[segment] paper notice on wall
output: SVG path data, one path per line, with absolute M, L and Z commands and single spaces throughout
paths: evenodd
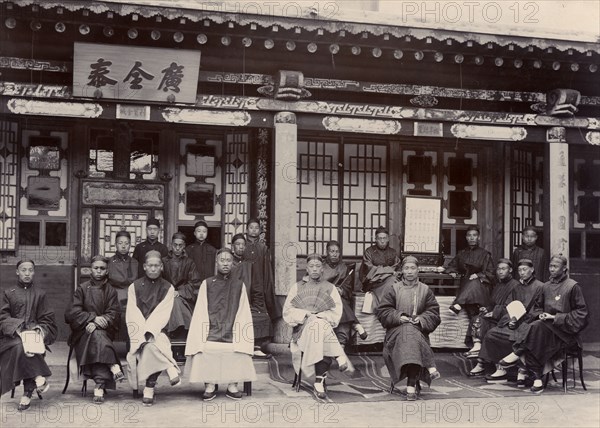
M 517 319 L 518 320 L 526 313 L 526 309 L 521 301 L 515 300 L 507 305 L 507 311 L 510 317 L 513 318 L 513 317 Z

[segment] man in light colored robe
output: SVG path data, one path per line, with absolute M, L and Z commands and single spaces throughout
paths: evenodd
M 174 294 L 173 286 L 160 276 L 162 269 L 161 254 L 156 251 L 151 251 L 146 254 L 144 266 L 145 276 L 134 281 L 128 290 L 128 303 L 126 311 L 126 318 L 131 347 L 127 355 L 129 384 L 137 392 L 139 380 L 146 382 L 143 394 L 143 404 L 147 406 L 153 405 L 155 400 L 155 387 L 158 377 L 163 370 L 167 370 L 171 385 L 175 386 L 181 383 L 178 366 L 172 355 L 171 344 L 165 332 L 173 306 Z
M 187 359 L 186 368 L 190 383 L 205 383 L 205 390 L 202 397 L 205 402 L 216 398 L 218 384 L 228 384 L 226 396 L 233 400 L 241 400 L 242 394 L 238 388 L 238 382 L 256 381 L 256 375 L 252 360 L 254 349 L 254 334 L 251 311 L 245 284 L 238 275 L 232 275 L 233 255 L 230 249 L 224 248 L 217 252 L 216 258 L 217 274 L 204 280 L 201 285 L 191 322 L 185 352 Z
M 292 286 L 286 299 L 283 309 L 283 319 L 294 329 L 290 346 L 294 368 L 297 374 L 301 369 L 303 375 L 309 377 L 315 376 L 314 391 L 317 398 L 326 399 L 325 380 L 333 358 L 337 359 L 341 371 L 348 370 L 348 360 L 333 330 L 338 324 L 342 314 L 342 303 L 340 295 L 334 285 L 322 279 L 323 271 L 323 258 L 317 254 L 312 254 L 307 257 L 307 265 L 308 281 L 300 281 Z

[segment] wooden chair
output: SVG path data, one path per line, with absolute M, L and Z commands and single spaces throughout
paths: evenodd
M 74 347 L 73 349 L 72 345 L 69 349 L 66 366 L 66 381 L 64 387 L 61 394 L 65 394 L 69 384 L 70 380 L 70 361 L 72 357 Z M 81 391 L 82 397 L 85 397 L 87 392 L 87 380 L 83 380 L 82 388 Z
M 301 353 L 300 362 L 300 367 L 298 373 L 294 375 L 294 379 L 292 384 L 292 388 L 295 388 L 295 392 L 299 392 L 302 379 L 302 369 L 301 371 L 302 363 L 303 353 Z
M 567 393 L 568 373 L 568 367 L 569 357 L 571 360 L 573 380 L 574 384 L 572 388 L 576 387 L 575 358 L 577 358 L 579 366 L 579 375 L 582 386 L 585 391 L 587 391 L 583 375 L 583 362 L 582 347 L 578 346 L 564 350 L 564 359 L 561 364 L 563 393 Z M 557 381 L 553 370 L 545 375 L 544 388 L 546 388 L 549 380 L 549 375 L 551 374 L 554 380 Z

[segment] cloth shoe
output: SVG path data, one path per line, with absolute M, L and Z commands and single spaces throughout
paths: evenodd
M 142 402 L 144 406 L 152 406 L 155 402 L 154 388 L 149 387 L 145 387 L 143 391 L 143 398 Z
M 21 398 L 19 404 L 17 408 L 18 411 L 24 411 L 30 408 L 31 399 L 32 393 L 32 391 L 28 391 L 24 393 L 24 394 Z
M 320 399 L 327 399 L 326 387 L 325 382 L 326 378 L 326 374 L 322 376 L 317 376 L 315 377 L 314 390 L 316 396 Z
M 483 376 L 485 373 L 485 368 L 482 363 L 478 363 L 468 374 L 469 377 Z
M 38 394 L 42 394 L 46 392 L 47 392 L 50 387 L 50 386 L 46 378 L 41 376 L 37 376 L 35 380 L 36 384 L 36 390 Z
M 462 308 L 460 305 L 456 304 L 449 306 L 449 311 L 454 315 L 458 315 L 459 313 Z
M 364 328 L 360 323 L 358 323 L 354 325 L 354 329 L 359 335 L 359 336 L 362 340 L 366 340 L 368 338 L 368 334 Z
M 533 385 L 530 389 L 531 392 L 536 394 L 540 394 L 541 393 L 544 391 L 544 387 L 542 382 L 541 379 L 535 379 Z
M 209 383 L 205 384 L 205 390 L 202 396 L 203 401 L 210 401 L 215 398 L 217 394 L 215 385 L 213 384 Z
M 237 384 L 233 383 L 231 383 L 230 385 L 229 383 L 226 393 L 226 397 L 236 401 L 242 399 L 242 392 L 238 391 Z
M 94 390 L 93 403 L 98 404 L 102 404 L 104 401 L 104 390 L 101 386 L 100 388 L 95 388 Z
M 440 372 L 436 369 L 435 371 L 431 372 L 430 373 L 430 377 L 431 381 L 436 380 L 441 378 L 441 376 Z
M 493 374 L 486 376 L 486 381 L 489 383 L 503 383 L 507 382 L 508 378 L 506 370 L 503 369 L 499 367 L 498 368 Z

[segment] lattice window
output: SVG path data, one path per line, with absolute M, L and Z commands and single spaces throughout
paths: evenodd
M 387 211 L 387 147 L 383 145 L 374 145 L 346 143 L 306 141 L 298 141 L 298 222 L 299 240 L 302 254 L 308 254 L 314 252 L 324 253 L 326 242 L 332 239 L 340 240 L 344 256 L 361 256 L 366 246 L 372 243 L 372 230 L 381 225 L 386 225 Z
M 348 255 L 362 255 L 366 247 L 372 244 L 374 239 L 373 232 L 379 225 L 387 226 L 387 147 L 383 145 L 349 144 L 344 144 L 344 174 L 343 211 L 343 235 L 342 242 L 344 253 Z
M 18 128 L 17 123 L 5 121 L 0 121 L 0 227 L 0 251 L 12 251 L 16 250 L 16 223 L 18 215 L 18 176 L 17 171 L 18 161 L 18 146 L 17 142 Z
M 122 230 L 128 231 L 131 235 L 131 242 L 130 255 L 133 254 L 134 247 L 140 242 L 146 238 L 146 222 L 150 216 L 147 212 L 98 212 L 98 233 L 99 253 L 108 257 L 114 255 L 116 251 L 115 242 L 117 233 Z
M 523 227 L 535 224 L 535 199 L 536 193 L 535 154 L 531 151 L 514 148 L 511 154 L 511 163 L 510 216 L 510 249 L 520 244 L 521 234 Z
M 229 247 L 233 236 L 244 231 L 246 222 L 248 219 L 249 166 L 248 139 L 248 134 L 228 134 L 226 140 L 226 150 L 224 166 L 225 171 L 224 178 L 225 203 L 224 216 L 223 245 Z
M 339 239 L 337 230 L 339 219 L 338 215 L 339 209 L 338 205 L 339 193 L 338 166 L 339 144 L 310 141 L 298 141 L 298 150 L 298 223 L 299 241 L 302 253 L 307 254 L 315 252 L 324 252 L 324 243 L 333 239 Z

